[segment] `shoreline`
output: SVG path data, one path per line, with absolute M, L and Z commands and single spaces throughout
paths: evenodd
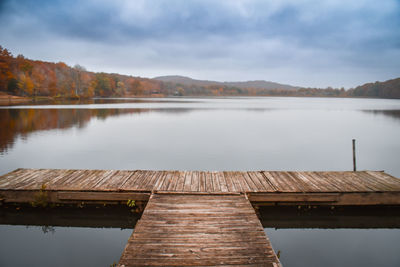
M 171 96 L 161 95 L 142 95 L 132 96 L 134 95 L 125 96 L 93 97 L 55 97 L 47 96 L 27 97 L 4 94 L 5 95 L 0 95 L 0 106 L 4 106 L 17 104 L 30 103 L 50 102 L 65 101 L 80 101 L 100 99 L 133 99 L 137 98 L 146 99 L 169 98 L 173 99 L 186 98 L 213 98 L 217 99 L 222 98 L 233 98 L 237 97 L 242 98 L 254 98 L 275 97 L 284 98 L 282 97 L 291 98 L 330 98 L 355 99 L 373 99 L 400 100 L 396 98 L 387 98 L 367 97 L 357 96 L 359 97 L 341 96 L 305 96 L 273 95 L 252 96 L 238 95 L 215 96 L 205 95 L 176 96 L 172 95 Z

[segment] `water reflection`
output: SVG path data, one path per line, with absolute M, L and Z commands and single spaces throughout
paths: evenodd
M 276 98 L 226 98 L 222 99 L 105 99 L 59 105 L 37 105 L 6 107 L 0 107 L 0 174 L 19 168 L 130 169 L 170 170 L 174 169 L 193 170 L 350 170 L 352 166 L 351 149 L 351 139 L 357 139 L 358 165 L 360 169 L 384 170 L 395 176 L 400 176 L 398 136 L 400 124 L 392 119 L 400 109 L 400 101 L 392 100 L 360 99 Z
M 370 114 L 386 116 L 392 118 L 396 120 L 400 120 L 400 110 L 365 110 L 364 112 L 370 113 Z
M 260 207 L 260 219 L 264 228 L 286 229 L 295 228 L 356 228 L 360 229 L 383 228 L 396 228 L 400 229 L 400 207 L 396 206 L 378 207 L 328 207 L 304 206 L 288 207 L 281 206 L 279 207 Z
M 47 209 L 27 207 L 3 206 L 0 210 L 0 266 L 61 266 L 94 266 L 108 266 L 118 261 L 140 215 L 132 212 L 126 207 L 86 207 L 82 209 L 74 207 L 68 207 Z
M 398 241 L 400 237 L 400 207 L 374 208 L 319 208 L 265 207 L 260 209 L 260 217 L 266 232 L 276 252 L 280 253 L 280 259 L 284 266 L 350 266 L 354 267 L 377 266 L 399 266 Z M 16 209 L 14 206 L 3 207 L 0 210 L 0 266 L 108 266 L 118 260 L 138 218 L 138 214 L 131 213 L 127 207 L 98 208 L 89 206 L 82 209 L 74 208 L 64 208 L 42 209 L 26 207 Z
M 138 115 L 143 113 L 156 112 L 165 112 L 177 114 L 181 113 L 185 113 L 189 111 L 188 109 L 162 109 L 158 110 L 146 109 L 0 109 L 0 153 L 12 148 L 15 139 L 21 136 L 21 138 L 26 140 L 29 134 L 39 131 L 58 129 L 68 129 L 74 127 L 81 129 L 85 127 L 93 118 L 104 120 L 109 117 L 115 117 L 127 114 L 134 114 Z
M 36 208 L 30 207 L 16 208 L 13 206 L 4 206 L 0 208 L 0 224 L 15 225 L 24 225 L 52 227 L 57 226 L 79 227 L 100 228 L 110 228 L 133 229 L 140 217 L 140 214 L 131 212 L 130 208 L 123 206 L 119 206 L 93 207 L 89 206 L 84 208 L 78 208 L 74 206 L 70 207 L 54 208 Z
M 285 207 L 260 208 L 260 214 L 264 228 L 276 252 L 280 254 L 280 260 L 284 266 L 318 266 L 331 267 L 342 266 L 355 267 L 378 266 L 392 267 L 400 265 L 400 256 L 398 252 L 400 236 L 400 207 L 382 207 L 356 208 L 352 207 L 331 209 L 327 208 L 323 209 L 310 207 L 295 208 Z
M 108 266 L 118 261 L 129 237 L 132 233 L 132 229 L 102 228 L 58 227 L 45 227 L 46 231 L 53 228 L 53 232 L 43 233 L 43 226 L 20 226 L 0 225 L 0 266 L 5 267 L 17 267 L 33 266 L 50 267 L 54 266 L 61 267 L 87 267 Z
M 58 99 L 51 100 L 47 99 L 43 99 L 34 101 L 19 101 L 21 102 L 11 104 L 11 106 L 24 106 L 28 105 L 32 106 L 51 105 L 85 105 L 102 104 L 125 103 L 155 103 L 170 102 L 174 102 L 178 103 L 181 102 L 180 99 L 174 100 L 170 98 L 164 99 L 166 98 L 155 98 L 151 99 L 147 98 L 144 99 L 140 98 L 93 98 L 91 99 L 72 100 Z M 0 102 L 0 106 L 10 106 L 9 102 Z

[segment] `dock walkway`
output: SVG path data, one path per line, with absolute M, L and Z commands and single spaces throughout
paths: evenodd
M 119 262 L 120 266 L 135 266 L 139 265 L 158 266 L 209 266 L 224 265 L 269 266 L 274 267 L 281 266 L 275 254 L 259 220 L 252 206 L 243 194 L 229 195 L 199 195 L 187 194 L 183 195 L 155 194 L 151 197 L 141 218 L 138 222 L 131 236 Z

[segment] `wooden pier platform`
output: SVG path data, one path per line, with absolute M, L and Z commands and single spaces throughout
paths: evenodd
M 65 170 L 43 169 L 18 169 L 0 177 L 0 201 L 6 202 L 30 203 L 36 200 L 39 192 L 46 192 L 47 201 L 53 203 L 90 203 L 94 202 L 113 203 L 120 203 L 125 202 L 129 199 L 147 201 L 152 193 L 158 192 L 210 194 L 233 193 L 241 193 L 246 194 L 251 203 L 261 205 L 297 205 L 306 204 L 331 205 L 400 205 L 400 179 L 379 171 L 338 172 L 307 172 L 261 171 L 237 172 L 228 171 L 220 172 L 190 171 L 148 171 L 138 170 L 134 171 L 118 170 Z
M 136 266 L 140 265 L 157 266 L 212 266 L 225 265 L 267 266 L 276 267 L 281 265 L 270 244 L 252 206 L 243 194 L 225 195 L 216 195 L 170 194 L 153 194 L 150 199 L 144 212 L 127 244 L 119 262 L 120 266 Z
M 143 201 L 148 203 L 120 259 L 119 266 L 151 266 L 238 265 L 269 266 L 278 267 L 280 264 L 251 205 L 267 205 L 284 206 L 302 205 L 355 206 L 400 205 L 400 180 L 384 172 L 370 171 L 344 172 L 295 172 L 259 171 L 237 172 L 228 171 L 220 172 L 187 171 L 65 170 L 39 169 L 18 169 L 0 177 L 0 204 L 14 203 L 37 204 L 43 203 L 80 204 L 118 203 L 126 205 L 127 200 Z

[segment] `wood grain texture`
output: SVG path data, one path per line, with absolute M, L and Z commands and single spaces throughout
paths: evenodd
M 215 266 L 228 265 L 281 266 L 263 229 L 251 205 L 244 195 L 230 195 L 224 194 L 218 195 L 180 194 L 153 194 L 150 199 L 143 214 L 127 244 L 119 262 L 119 266 Z

